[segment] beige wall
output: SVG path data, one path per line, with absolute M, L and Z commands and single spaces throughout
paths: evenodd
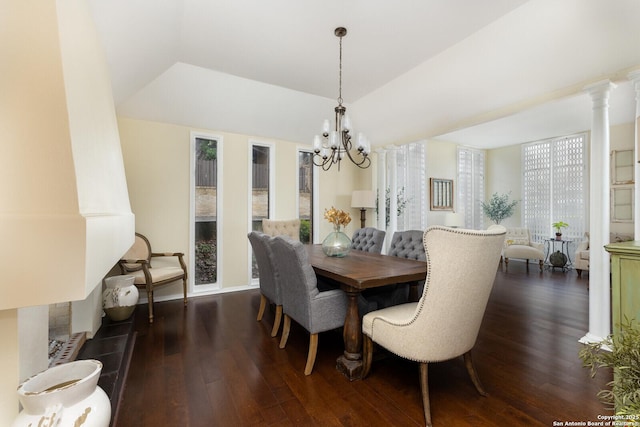
M 522 179 L 521 160 L 521 145 L 516 145 L 486 151 L 485 175 L 485 200 L 489 200 L 492 194 L 496 193 L 501 194 L 510 193 L 510 200 L 521 200 Z M 501 224 L 508 227 L 517 227 L 521 225 L 521 204 L 518 203 L 513 216 L 504 220 Z M 491 221 L 485 218 L 485 228 L 491 224 Z
M 222 209 L 221 213 L 223 226 L 220 241 L 223 248 L 223 256 L 218 280 L 223 289 L 249 285 L 248 264 L 247 257 L 249 249 L 247 235 L 249 224 L 249 148 L 251 143 L 273 143 L 275 147 L 275 219 L 297 218 L 296 204 L 297 150 L 301 145 L 292 142 L 272 140 L 253 136 L 198 129 L 164 123 L 135 120 L 121 117 L 119 121 L 120 135 L 131 205 L 136 218 L 136 230 L 149 238 L 154 251 L 182 251 L 189 257 L 189 233 L 190 137 L 191 131 L 222 137 L 223 174 L 221 190 Z M 351 192 L 369 179 L 370 170 L 361 171 L 346 161 L 338 172 L 335 166 L 329 171 L 318 171 L 320 194 L 318 205 L 320 226 L 319 241 L 331 230 L 330 224 L 323 219 L 324 209 L 332 206 L 351 212 L 353 220 L 345 232 L 350 235 L 359 225 L 359 211 L 350 208 Z M 180 283 L 158 289 L 157 299 L 172 297 L 180 293 Z
M 430 197 L 429 178 L 451 179 L 454 180 L 454 191 L 457 192 L 457 144 L 446 142 L 432 140 L 427 142 L 426 149 L 426 169 L 427 173 L 426 180 L 427 201 L 430 205 Z M 436 225 L 443 225 L 445 216 L 449 211 L 434 211 L 428 210 L 427 223 L 429 226 Z

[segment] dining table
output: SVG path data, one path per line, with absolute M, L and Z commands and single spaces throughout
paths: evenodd
M 362 375 L 362 322 L 358 306 L 358 299 L 363 290 L 394 284 L 405 284 L 410 287 L 409 297 L 410 301 L 419 301 L 418 284 L 426 278 L 427 262 L 356 250 L 351 250 L 345 257 L 332 257 L 325 255 L 320 244 L 306 245 L 309 261 L 317 276 L 337 285 L 345 292 L 348 298 L 348 305 L 343 328 L 344 351 L 342 355 L 338 357 L 336 368 L 350 380 L 360 379 Z

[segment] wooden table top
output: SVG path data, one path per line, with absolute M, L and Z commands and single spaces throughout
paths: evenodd
M 376 254 L 355 250 L 351 250 L 347 256 L 340 258 L 326 256 L 323 252 L 320 244 L 306 245 L 310 262 L 317 275 L 330 278 L 344 284 L 361 290 L 391 284 L 420 281 L 425 279 L 427 268 L 426 262 L 395 257 L 386 255 Z

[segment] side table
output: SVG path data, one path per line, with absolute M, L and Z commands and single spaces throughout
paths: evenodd
M 553 270 L 560 267 L 563 271 L 567 271 L 572 265 L 572 261 L 570 255 L 569 246 L 572 240 L 558 240 L 553 238 L 551 239 L 545 239 L 545 253 L 546 251 L 545 265 L 549 268 Z

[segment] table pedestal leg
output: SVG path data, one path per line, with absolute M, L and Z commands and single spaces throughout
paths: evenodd
M 345 375 L 350 380 L 360 379 L 362 376 L 362 327 L 357 302 L 360 291 L 352 289 L 345 289 L 348 299 L 348 303 L 343 332 L 343 337 L 345 348 L 344 353 L 337 360 L 337 369 Z
M 418 286 L 418 282 L 411 282 L 409 286 L 410 286 L 409 291 L 409 302 L 417 302 L 419 301 L 421 296 L 419 293 Z

